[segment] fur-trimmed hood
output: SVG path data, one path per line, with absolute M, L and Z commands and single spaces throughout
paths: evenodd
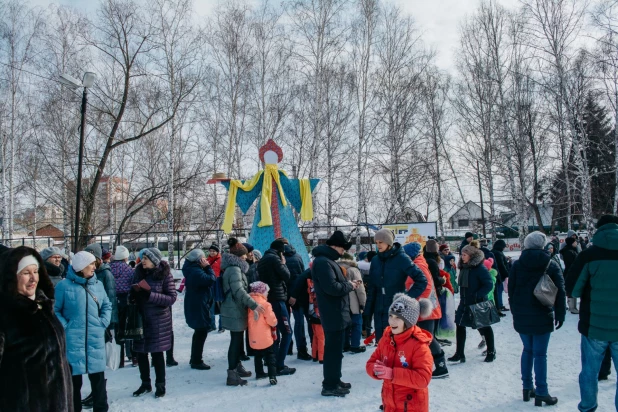
M 358 268 L 357 262 L 356 262 L 352 260 L 347 260 L 341 259 L 336 262 L 342 266 L 349 267 Z
M 221 270 L 225 270 L 229 267 L 234 266 L 239 267 L 242 273 L 245 274 L 249 271 L 249 265 L 246 261 L 235 255 L 228 253 L 223 253 L 221 260 Z
M 473 246 L 468 246 L 463 247 L 462 252 L 466 251 L 465 252 L 470 255 L 470 261 L 465 265 L 460 257 L 458 264 L 458 268 L 460 269 L 477 267 L 482 264 L 485 258 L 483 251 Z

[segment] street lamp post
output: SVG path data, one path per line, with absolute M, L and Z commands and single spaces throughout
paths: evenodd
M 78 159 L 78 166 L 76 188 L 76 202 L 75 211 L 73 252 L 77 254 L 79 245 L 79 232 L 81 200 L 81 187 L 83 163 L 83 158 L 85 135 L 86 114 L 87 104 L 87 92 L 88 88 L 92 87 L 96 78 L 96 74 L 91 72 L 85 72 L 82 82 L 68 75 L 64 74 L 60 75 L 60 82 L 66 86 L 71 87 L 75 90 L 81 87 L 83 87 L 81 110 L 80 137 Z

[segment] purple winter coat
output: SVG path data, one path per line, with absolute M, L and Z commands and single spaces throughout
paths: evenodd
M 110 265 L 110 269 L 113 275 L 115 281 L 116 289 L 116 294 L 126 294 L 131 290 L 131 286 L 133 281 L 134 273 L 134 269 L 124 261 L 113 261 Z
M 129 295 L 129 301 L 135 300 L 143 317 L 144 340 L 133 341 L 133 351 L 140 353 L 152 353 L 168 351 L 171 347 L 173 327 L 172 322 L 172 306 L 176 300 L 177 296 L 175 285 L 169 265 L 166 261 L 162 261 L 155 269 L 144 269 L 141 263 L 136 266 L 133 284 L 138 284 L 143 278 L 151 286 L 151 292 L 147 301 L 140 297 L 141 293 L 135 293 L 132 289 Z

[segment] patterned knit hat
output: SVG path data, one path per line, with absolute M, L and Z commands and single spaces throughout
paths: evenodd
M 403 293 L 398 293 L 394 295 L 393 302 L 389 309 L 389 315 L 393 315 L 398 317 L 404 321 L 406 328 L 409 328 L 415 325 L 420 317 L 428 317 L 433 309 L 433 306 L 430 300 L 423 298 L 416 300 Z
M 153 264 L 155 266 L 159 266 L 159 263 L 160 265 L 162 259 L 162 255 L 159 249 L 152 247 L 154 248 L 146 248 L 141 250 L 139 256 L 142 261 L 144 256 L 148 258 Z
M 251 293 L 256 293 L 258 294 L 267 295 L 270 289 L 268 285 L 266 283 L 259 281 L 250 284 L 250 287 Z

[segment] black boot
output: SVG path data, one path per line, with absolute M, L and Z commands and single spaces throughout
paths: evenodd
M 138 397 L 146 393 L 151 393 L 152 391 L 152 387 L 150 383 L 147 384 L 143 383 L 142 384 L 137 391 L 136 390 L 133 394 L 134 397 Z
M 551 395 L 544 396 L 540 396 L 536 395 L 535 400 L 535 406 L 542 407 L 544 402 L 547 405 L 556 405 L 558 402 L 558 398 L 554 397 L 549 396 Z
M 210 370 L 211 368 L 211 367 L 203 362 L 199 363 L 193 364 L 190 365 L 191 369 L 202 370 Z
M 461 354 L 460 354 L 456 352 L 455 355 L 449 358 L 448 359 L 449 362 L 458 363 L 465 363 L 466 361 L 465 355 Z
M 531 398 L 535 398 L 535 390 L 533 389 L 523 389 L 523 401 L 525 402 L 529 402 Z
M 156 389 L 155 394 L 155 398 L 160 398 L 165 396 L 166 392 L 166 388 L 165 383 L 156 383 L 155 386 Z
M 227 370 L 228 374 L 226 382 L 227 387 L 228 386 L 243 386 L 247 384 L 247 381 L 241 378 L 238 373 L 237 370 Z
M 435 379 L 447 378 L 449 375 L 448 369 L 446 365 L 444 351 L 441 354 L 434 356 L 435 369 L 432 374 L 432 378 Z
M 490 363 L 494 361 L 496 358 L 496 354 L 495 350 L 493 351 L 488 351 L 485 359 L 484 362 Z
M 92 392 L 91 392 L 88 396 L 81 401 L 83 410 L 84 409 L 92 409 L 94 404 L 94 400 Z
M 299 350 L 297 354 L 297 359 L 301 360 L 308 361 L 312 360 L 312 358 L 309 354 L 306 348 L 302 350 Z

